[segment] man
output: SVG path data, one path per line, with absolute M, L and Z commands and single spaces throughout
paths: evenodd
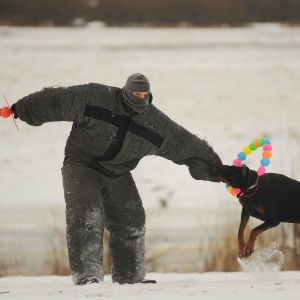
M 15 116 L 33 126 L 39 126 L 46 122 L 59 121 L 73 121 L 73 126 L 65 148 L 65 157 L 62 173 L 66 206 L 67 240 L 71 273 L 75 284 L 84 284 L 103 281 L 104 276 L 102 267 L 103 253 L 103 233 L 105 226 L 111 234 L 109 243 L 112 257 L 112 278 L 114 282 L 123 283 L 154 282 L 145 280 L 145 214 L 141 199 L 130 172 L 144 156 L 155 155 L 163 157 L 180 165 L 188 165 L 191 176 L 196 179 L 218 182 L 212 174 L 212 166 L 223 164 L 219 157 L 208 144 L 171 120 L 153 105 L 149 81 L 144 75 L 137 73 L 130 76 L 122 89 L 94 83 L 63 88 L 48 88 L 25 97 L 14 104 L 12 110 Z

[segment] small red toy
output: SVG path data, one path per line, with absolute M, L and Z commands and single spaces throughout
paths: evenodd
M 14 117 L 14 115 L 10 108 L 10 106 L 7 99 L 4 94 L 5 101 L 7 105 L 7 106 L 0 109 L 0 116 L 4 118 L 8 118 L 8 117 L 12 116 L 13 121 L 18 131 L 19 131 L 19 129 L 17 125 L 16 121 Z
M 4 107 L 0 109 L 0 116 L 4 118 L 7 118 L 11 116 L 12 112 L 10 108 L 8 107 Z

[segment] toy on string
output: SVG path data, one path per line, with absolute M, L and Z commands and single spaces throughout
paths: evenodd
M 253 141 L 249 143 L 249 145 L 243 147 L 242 151 L 237 154 L 237 158 L 234 159 L 232 163 L 235 166 L 241 167 L 246 159 L 248 155 L 252 154 L 251 153 L 259 148 L 262 148 L 262 157 L 260 161 L 260 165 L 257 170 L 257 172 L 258 176 L 262 176 L 266 172 L 266 168 L 270 163 L 270 159 L 272 155 L 272 146 L 270 140 L 266 138 L 258 138 Z M 233 188 L 233 187 L 226 184 L 226 188 L 231 195 L 236 196 L 240 194 L 241 190 L 238 188 Z
M 12 112 L 9 104 L 7 99 L 4 94 L 4 98 L 6 102 L 7 106 L 5 107 L 0 108 L 0 116 L 3 118 L 10 118 L 8 117 L 12 116 L 12 118 L 17 129 L 18 131 L 19 129 L 17 125 L 16 120 L 15 120 L 13 112 Z

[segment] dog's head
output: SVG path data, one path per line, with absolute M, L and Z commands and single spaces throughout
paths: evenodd
M 213 172 L 216 177 L 219 181 L 223 182 L 235 188 L 245 189 L 248 185 L 249 175 L 250 170 L 249 169 L 246 165 L 241 166 L 241 167 L 225 165 L 221 165 L 223 166 L 217 166 L 213 168 Z

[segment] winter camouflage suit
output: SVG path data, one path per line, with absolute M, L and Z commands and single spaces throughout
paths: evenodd
M 96 278 L 96 282 L 103 281 L 103 234 L 105 226 L 110 234 L 109 242 L 112 258 L 112 277 L 114 282 L 125 283 L 137 283 L 145 278 L 145 214 L 142 202 L 130 171 L 134 169 L 142 158 L 149 155 L 156 155 L 172 161 L 177 164 L 186 164 L 191 175 L 196 180 L 218 181 L 212 176 L 212 166 L 221 164 L 220 158 L 205 141 L 192 134 L 171 120 L 151 103 L 152 97 L 150 92 L 149 107 L 140 113 L 134 113 L 124 101 L 124 89 L 93 83 L 64 88 L 48 88 L 25 97 L 14 104 L 12 109 L 17 117 L 33 126 L 39 126 L 46 122 L 61 121 L 72 121 L 73 125 L 65 149 L 65 158 L 62 172 L 66 206 L 67 240 L 71 273 L 75 284 L 80 284 L 89 278 Z

